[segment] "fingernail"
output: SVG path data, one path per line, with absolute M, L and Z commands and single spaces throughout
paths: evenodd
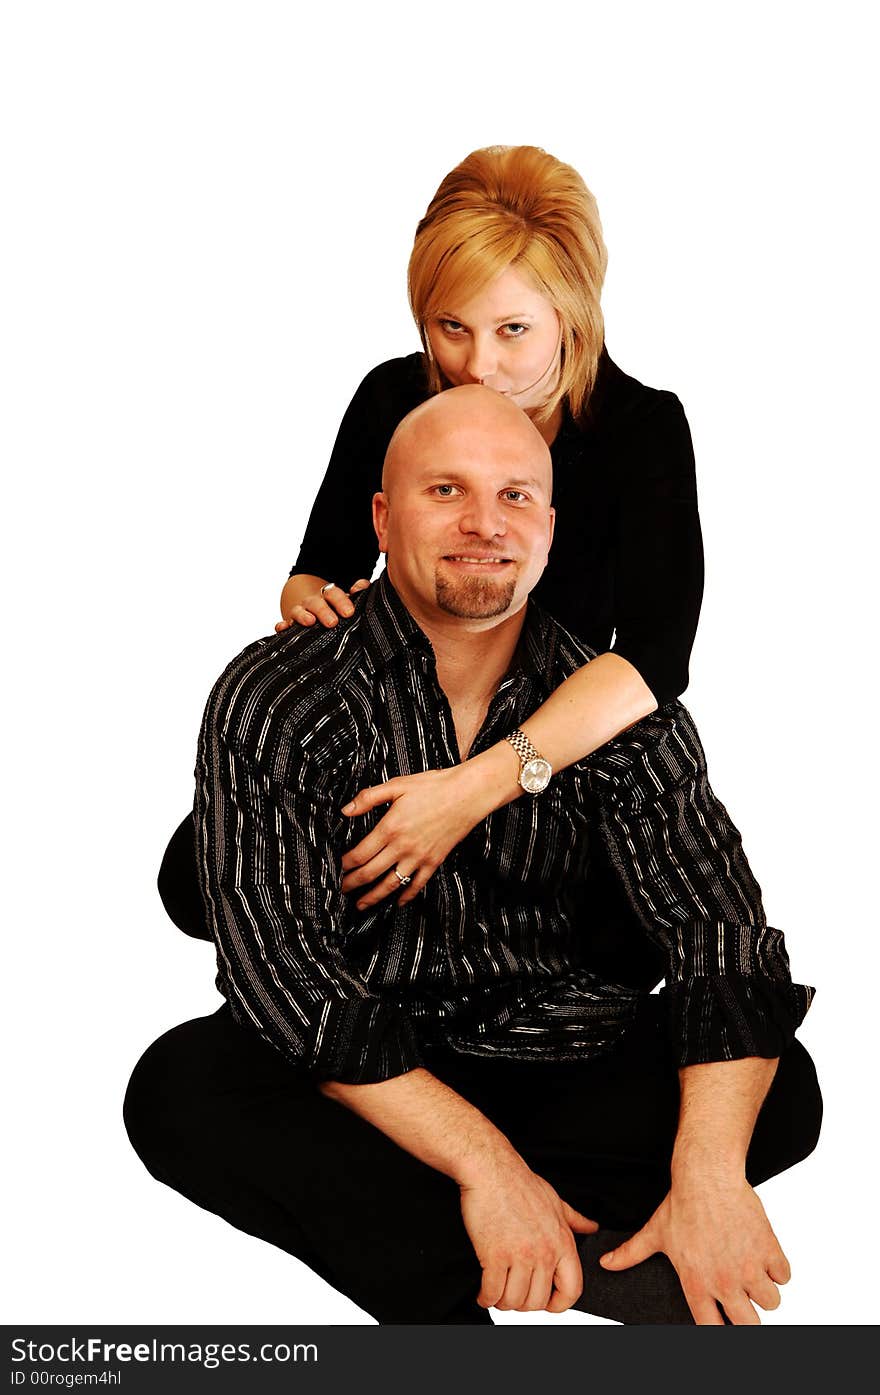
M 613 1260 L 615 1251 L 611 1251 L 600 1257 L 600 1263 L 610 1262 Z
M 342 807 L 341 812 L 346 815 L 351 814 L 354 810 L 355 806 L 354 801 L 350 801 L 349 803 Z

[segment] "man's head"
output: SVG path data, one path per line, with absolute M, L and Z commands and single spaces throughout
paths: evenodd
M 416 619 L 427 619 L 441 612 L 467 621 L 490 622 L 518 612 L 545 568 L 553 531 L 551 454 L 539 432 L 519 407 L 486 387 L 470 385 L 444 391 L 419 406 L 400 423 L 387 449 L 381 492 L 373 497 L 373 517 L 381 551 L 386 552 L 390 581 Z

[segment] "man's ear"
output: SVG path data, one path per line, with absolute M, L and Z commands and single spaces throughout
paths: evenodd
M 384 492 L 377 492 L 372 498 L 372 516 L 374 529 L 377 537 L 380 552 L 387 553 L 387 523 L 389 508 L 387 496 Z
M 554 536 L 556 512 L 555 508 L 550 507 L 549 512 L 549 529 L 548 552 L 552 546 L 553 536 Z

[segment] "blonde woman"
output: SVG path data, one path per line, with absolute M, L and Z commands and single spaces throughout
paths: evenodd
M 541 605 L 599 656 L 565 681 L 522 727 L 524 734 L 555 770 L 567 767 L 685 690 L 702 595 L 703 563 L 691 437 L 682 405 L 673 393 L 644 386 L 614 364 L 606 351 L 600 299 L 607 259 L 596 202 L 576 170 L 534 146 L 478 149 L 445 177 L 417 229 L 408 275 L 410 300 L 423 351 L 382 363 L 365 377 L 345 414 L 294 568 L 282 591 L 279 630 L 294 625 L 333 625 L 353 611 L 352 595 L 367 585 L 378 558 L 369 509 L 390 437 L 402 417 L 424 399 L 453 385 L 480 382 L 511 398 L 533 421 L 551 447 L 557 528 L 549 563 L 535 594 Z M 344 858 L 345 886 L 363 909 L 396 892 L 402 904 L 413 899 L 452 849 L 491 811 L 522 795 L 518 757 L 505 741 L 445 769 L 402 778 L 360 793 L 344 811 L 350 818 L 391 805 Z M 168 849 L 160 878 L 163 900 L 175 921 L 190 933 L 205 934 L 192 861 L 191 821 L 184 821 Z M 633 960 L 613 965 L 618 978 L 633 977 Z M 636 977 L 652 978 L 653 964 L 645 959 Z

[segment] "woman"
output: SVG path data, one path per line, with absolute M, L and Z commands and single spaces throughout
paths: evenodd
M 363 380 L 346 413 L 293 570 L 282 592 L 280 630 L 293 625 L 335 624 L 354 609 L 349 595 L 367 586 L 378 556 L 368 505 L 380 482 L 384 451 L 399 420 L 426 397 L 449 386 L 480 382 L 510 397 L 529 415 L 552 449 L 557 520 L 551 559 L 535 595 L 552 615 L 597 652 L 597 657 L 565 682 L 521 729 L 556 771 L 580 759 L 684 690 L 702 594 L 703 564 L 691 439 L 683 408 L 673 393 L 647 388 L 622 372 L 607 356 L 600 297 L 607 261 L 595 200 L 575 170 L 535 147 L 493 147 L 472 153 L 444 179 L 418 227 L 409 267 L 409 296 L 424 351 L 379 365 Z M 452 848 L 489 812 L 521 795 L 517 756 L 504 741 L 456 767 L 398 779 L 360 794 L 344 811 L 351 817 L 390 801 L 385 817 L 343 858 L 344 885 L 364 908 L 396 891 L 402 904 L 414 898 Z M 159 886 L 171 917 L 190 933 L 205 934 L 195 881 L 190 820 L 178 829 L 164 860 Z M 335 581 L 361 575 L 349 593 Z

